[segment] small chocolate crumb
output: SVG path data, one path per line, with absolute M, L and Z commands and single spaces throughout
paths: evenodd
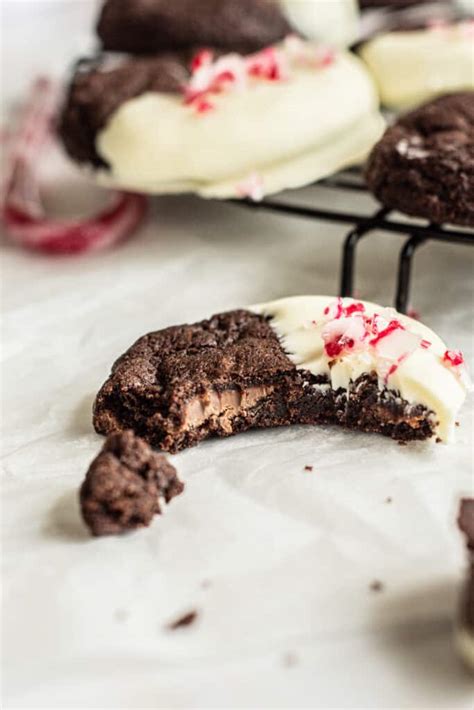
M 388 497 L 385 499 L 385 503 L 389 504 L 392 503 L 392 497 L 388 496 L 390 497 Z
M 407 442 L 402 440 L 398 440 L 398 442 L 397 442 L 399 446 L 406 446 L 407 444 Z
M 192 610 L 168 624 L 167 627 L 170 630 L 175 630 L 184 627 L 186 627 L 192 624 L 196 621 L 198 614 L 197 610 Z
M 382 582 L 378 580 L 374 580 L 370 585 L 370 590 L 374 592 L 380 592 L 384 590 L 384 586 Z
M 80 490 L 80 502 L 83 519 L 94 536 L 117 534 L 150 525 L 154 515 L 162 513 L 163 505 L 168 503 L 183 491 L 184 485 L 178 478 L 176 470 L 163 455 L 155 452 L 146 442 L 129 430 L 109 434 L 100 452 L 92 462 Z
M 309 472 L 313 471 L 313 466 L 311 465 L 305 465 L 304 468 L 304 470 Z
M 290 651 L 286 653 L 285 653 L 283 657 L 283 665 L 288 668 L 294 667 L 294 666 L 298 664 L 299 659 L 296 653 Z
M 435 442 L 437 443 L 441 443 L 442 441 L 443 440 L 439 437 L 436 437 Z
M 460 426 L 460 422 L 458 421 L 456 421 L 455 424 L 456 427 L 459 427 Z
M 118 622 L 124 622 L 128 619 L 129 615 L 128 611 L 124 609 L 117 609 L 114 613 L 114 619 Z

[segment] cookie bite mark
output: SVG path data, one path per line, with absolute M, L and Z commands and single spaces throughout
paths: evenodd
M 142 440 L 131 431 L 110 433 L 101 451 L 91 464 L 80 490 L 80 502 L 83 519 L 94 536 L 100 536 L 120 533 L 149 525 L 155 514 L 161 514 L 165 504 L 183 491 L 184 485 L 178 478 L 175 469 L 162 454 L 155 453 L 146 442 Z
M 366 168 L 366 179 L 369 188 L 380 202 L 387 207 L 440 224 L 449 223 L 474 227 L 474 92 L 461 92 L 441 97 L 424 105 L 401 118 L 389 128 L 373 149 Z
M 258 425 L 265 416 L 267 406 L 275 394 L 274 376 L 282 378 L 295 368 L 282 351 L 275 335 L 264 318 L 242 310 L 218 315 L 196 324 L 170 328 L 143 336 L 114 366 L 112 374 L 98 394 L 94 409 L 94 426 L 102 434 L 129 426 L 154 445 L 169 451 L 176 451 L 212 435 L 224 436 Z
M 216 315 L 209 320 L 167 329 L 146 335 L 118 360 L 96 399 L 94 410 L 94 427 L 101 434 L 130 427 L 154 446 L 174 452 L 212 436 L 227 436 L 251 429 L 297 424 L 340 424 L 348 428 L 380 433 L 401 441 L 428 439 L 435 434 L 448 438 L 451 433 L 451 420 L 464 398 L 463 372 L 442 359 L 445 347 L 436 335 L 423 326 L 393 312 L 378 311 L 376 306 L 347 299 L 333 300 L 325 296 L 285 299 L 253 308 Z M 429 336 L 430 350 L 419 344 Z

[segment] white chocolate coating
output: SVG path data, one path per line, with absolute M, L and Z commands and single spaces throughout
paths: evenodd
M 191 191 L 203 196 L 224 198 L 242 196 L 241 185 L 257 172 L 262 185 L 262 194 L 274 193 L 284 189 L 302 186 L 364 159 L 383 131 L 384 123 L 378 109 L 378 97 L 371 78 L 360 60 L 346 52 L 339 52 L 331 65 L 317 68 L 293 61 L 286 47 L 281 49 L 292 70 L 289 77 L 279 81 L 252 80 L 248 86 L 212 95 L 214 110 L 198 116 L 192 106 L 186 106 L 181 96 L 156 93 L 146 93 L 123 104 L 98 135 L 96 141 L 97 150 L 112 168 L 99 174 L 98 179 L 103 183 L 145 192 L 164 193 Z
M 447 347 L 436 334 L 418 321 L 371 303 L 346 298 L 339 301 L 327 296 L 303 296 L 286 298 L 254 307 L 250 310 L 272 317 L 271 324 L 290 358 L 299 368 L 307 370 L 316 375 L 327 375 L 333 389 L 347 389 L 361 374 L 376 372 L 380 386 L 399 392 L 401 398 L 412 404 L 422 404 L 434 413 L 435 432 L 443 441 L 452 438 L 457 414 L 466 396 L 467 386 L 460 373 L 442 360 Z M 355 304 L 363 304 L 365 314 L 370 317 L 378 314 L 388 321 L 394 317 L 404 327 L 392 336 L 381 340 L 377 348 L 363 344 L 336 357 L 327 355 L 323 338 L 334 326 L 339 327 L 343 322 L 347 333 L 347 321 L 338 321 L 332 317 L 337 302 L 345 307 Z M 357 315 L 349 325 L 352 333 L 359 326 Z M 429 348 L 418 347 L 418 338 L 430 342 Z M 415 348 L 405 343 L 411 338 L 414 333 Z M 393 363 L 398 364 L 392 373 L 390 368 Z M 332 310 L 329 315 L 324 312 L 328 307 Z
M 393 32 L 381 35 L 365 44 L 360 51 L 360 55 L 367 65 L 377 83 L 382 103 L 388 107 L 396 109 L 410 108 L 440 94 L 458 90 L 474 89 L 474 35 L 470 23 L 460 23 L 452 26 L 405 32 Z
M 309 39 L 327 42 L 335 46 L 344 47 L 352 43 L 357 38 L 359 14 L 357 0 L 279 0 L 281 6 L 292 25 L 296 29 L 304 36 Z

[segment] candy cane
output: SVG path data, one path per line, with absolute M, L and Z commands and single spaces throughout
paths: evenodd
M 25 106 L 16 131 L 2 135 L 6 155 L 3 181 L 0 192 L 1 217 L 7 235 L 16 243 L 28 248 L 48 253 L 69 254 L 103 249 L 121 241 L 131 234 L 142 221 L 146 213 L 147 199 L 142 195 L 115 191 L 112 204 L 91 218 L 68 220 L 54 220 L 46 217 L 40 196 L 39 184 L 36 173 L 36 167 L 40 154 L 52 136 L 52 127 L 57 111 L 59 93 L 47 78 L 39 78 L 34 82 L 29 99 Z

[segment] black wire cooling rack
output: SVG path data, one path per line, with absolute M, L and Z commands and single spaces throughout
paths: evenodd
M 249 199 L 234 201 L 232 203 L 256 210 L 273 212 L 289 216 L 346 224 L 351 226 L 344 239 L 342 248 L 339 291 L 341 296 L 352 296 L 354 291 L 357 246 L 362 239 L 369 236 L 380 238 L 385 234 L 397 234 L 406 237 L 399 254 L 395 302 L 396 309 L 402 313 L 407 313 L 411 289 L 413 260 L 417 249 L 431 240 L 455 244 L 474 245 L 474 231 L 462 228 L 458 229 L 435 224 L 424 224 L 420 221 L 411 220 L 403 221 L 392 216 L 393 211 L 386 208 L 378 209 L 372 213 L 362 213 L 348 212 L 337 209 L 325 209 L 309 206 L 300 206 L 284 202 L 280 197 L 256 202 Z M 330 191 L 368 193 L 360 169 L 350 169 L 315 184 Z

